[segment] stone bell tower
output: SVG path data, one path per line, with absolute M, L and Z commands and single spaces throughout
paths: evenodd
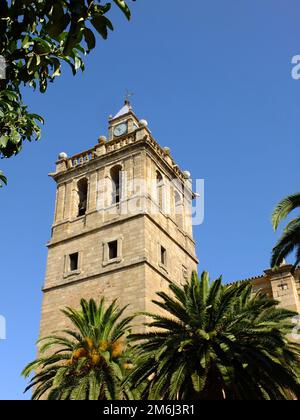
M 189 173 L 181 171 L 171 156 L 169 148 L 162 148 L 154 139 L 145 120 L 139 120 L 127 100 L 124 106 L 115 116 L 109 119 L 108 138 L 101 136 L 96 147 L 69 158 L 65 153 L 60 153 L 55 172 L 50 174 L 57 184 L 56 207 L 51 239 L 48 244 L 48 255 L 41 323 L 41 336 L 47 335 L 58 329 L 65 328 L 65 319 L 60 310 L 66 306 L 77 307 L 81 297 L 99 300 L 103 295 L 110 301 L 117 298 L 119 306 L 129 305 L 127 311 L 133 312 L 153 310 L 151 301 L 156 291 L 166 290 L 166 279 L 183 282 L 198 268 L 192 232 L 191 204 L 194 197 Z

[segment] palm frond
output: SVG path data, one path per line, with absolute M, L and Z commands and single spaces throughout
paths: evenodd
M 278 227 L 281 221 L 282 221 L 295 209 L 299 207 L 300 207 L 300 193 L 296 193 L 287 197 L 280 201 L 278 205 L 276 207 L 272 215 L 272 224 L 275 231 Z
M 297 248 L 300 244 L 300 224 L 296 224 L 291 226 L 288 230 L 284 232 L 282 236 L 274 248 L 272 252 L 271 265 L 272 268 L 280 266 L 285 258 Z

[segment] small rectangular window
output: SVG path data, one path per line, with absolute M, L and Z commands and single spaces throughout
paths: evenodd
M 112 260 L 117 258 L 118 256 L 118 242 L 116 239 L 115 241 L 109 242 L 108 245 L 108 254 L 109 260 Z
M 167 260 L 167 253 L 166 249 L 162 246 L 161 247 L 161 253 L 160 257 L 161 261 L 160 261 L 162 265 L 166 266 Z
M 70 263 L 69 267 L 71 272 L 78 270 L 79 255 L 78 253 L 74 253 L 74 254 L 69 255 L 69 263 Z

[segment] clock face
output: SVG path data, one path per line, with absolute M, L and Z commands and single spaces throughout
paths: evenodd
M 127 131 L 127 125 L 126 123 L 122 123 L 122 124 L 117 125 L 114 129 L 113 135 L 117 137 L 122 135 L 126 133 Z

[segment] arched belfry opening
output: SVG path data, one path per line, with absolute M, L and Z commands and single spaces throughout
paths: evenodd
M 120 203 L 121 199 L 122 191 L 122 167 L 121 165 L 117 165 L 112 168 L 111 167 L 110 173 L 112 185 L 112 204 L 116 204 Z
M 78 181 L 77 185 L 78 199 L 78 212 L 77 217 L 83 216 L 86 214 L 87 208 L 88 188 L 88 180 L 85 178 L 83 178 Z

